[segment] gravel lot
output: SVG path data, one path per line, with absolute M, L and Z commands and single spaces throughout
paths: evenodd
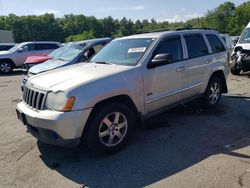
M 242 187 L 250 187 L 250 74 L 239 76 L 230 76 L 228 83 L 230 92 L 222 98 L 220 105 L 213 111 L 203 111 L 196 102 L 158 116 L 147 122 L 150 128 L 136 130 L 127 148 L 117 154 L 110 156 L 98 155 L 90 151 L 84 146 L 72 149 L 68 149 L 47 145 L 36 141 L 30 134 L 26 133 L 26 128 L 16 118 L 15 106 L 21 94 L 20 87 L 21 73 L 16 71 L 14 75 L 6 76 L 0 75 L 0 112 L 1 116 L 0 127 L 0 187 L 69 187 L 93 187 L 147 187 L 188 187 L 192 188 L 205 187 L 223 187 L 227 188 Z

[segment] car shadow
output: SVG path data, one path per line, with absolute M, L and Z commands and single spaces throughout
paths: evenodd
M 218 154 L 230 155 L 240 159 L 250 159 L 249 155 L 242 154 L 236 150 L 250 145 L 250 124 L 249 109 L 250 101 L 245 99 L 239 99 L 223 97 L 221 104 L 216 109 L 210 110 L 204 110 L 195 102 L 184 107 L 180 107 L 163 114 L 157 116 L 147 121 L 148 129 L 136 129 L 127 147 L 119 153 L 112 155 L 102 155 L 92 152 L 83 145 L 77 148 L 70 149 L 47 145 L 38 142 L 38 147 L 41 153 L 41 158 L 48 167 L 56 171 L 66 178 L 76 183 L 86 185 L 90 187 L 143 187 L 159 181 L 182 171 L 206 159 L 210 156 Z
M 237 76 L 247 77 L 250 78 L 250 71 L 242 73 L 241 74 Z
M 4 77 L 15 76 L 26 74 L 24 73 L 26 72 L 20 69 L 16 70 L 13 70 L 13 72 L 8 74 L 6 74 L 0 73 L 0 77 Z

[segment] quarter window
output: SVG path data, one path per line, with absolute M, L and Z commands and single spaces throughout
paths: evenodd
M 180 37 L 173 37 L 175 38 L 170 38 L 165 40 L 164 42 L 157 51 L 156 55 L 157 54 L 169 53 L 171 56 L 174 62 L 183 60 L 183 53 L 181 39 Z
M 195 35 L 188 35 L 184 36 L 186 42 L 188 53 L 189 58 L 191 58 L 200 57 L 208 54 L 208 48 L 204 40 L 202 35 L 197 34 Z
M 221 52 L 225 51 L 225 48 L 222 43 L 217 36 L 212 34 L 210 34 L 206 35 L 206 36 L 209 42 L 212 49 L 212 52 L 215 53 Z

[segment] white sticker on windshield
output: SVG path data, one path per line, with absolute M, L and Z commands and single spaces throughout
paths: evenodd
M 140 47 L 136 48 L 130 48 L 128 51 L 128 53 L 136 53 L 145 52 L 146 51 L 146 47 Z

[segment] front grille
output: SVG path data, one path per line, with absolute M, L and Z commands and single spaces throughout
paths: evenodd
M 42 110 L 44 109 L 45 99 L 45 93 L 38 91 L 33 90 L 28 88 L 29 87 L 24 87 L 23 96 L 23 98 L 22 96 L 24 102 L 29 106 L 34 109 L 38 110 Z

